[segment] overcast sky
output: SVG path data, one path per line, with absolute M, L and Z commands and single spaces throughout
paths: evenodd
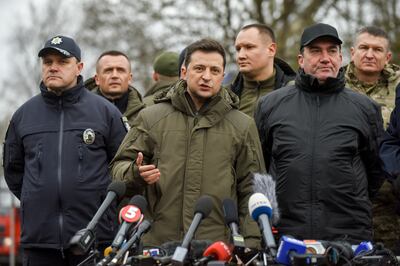
M 15 12 L 23 6 L 26 6 L 28 1 L 24 0 L 14 0 L 12 1 L 0 1 L 0 23 L 1 27 L 0 36 L 0 58 L 2 58 L 3 63 L 0 64 L 0 84 L 2 84 L 4 78 L 7 72 L 7 68 L 9 64 L 5 62 L 12 60 L 9 56 L 9 48 L 12 44 L 10 43 L 9 39 L 12 33 L 11 29 L 15 22 Z M 5 88 L 0 88 L 3 89 Z

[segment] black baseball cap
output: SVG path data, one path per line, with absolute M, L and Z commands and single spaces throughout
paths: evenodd
M 338 35 L 338 33 L 336 29 L 332 26 L 327 24 L 322 23 L 318 23 L 313 25 L 312 25 L 304 29 L 301 39 L 300 49 L 310 44 L 310 43 L 318 38 L 323 37 L 330 37 L 334 40 L 341 46 L 342 42 Z
M 54 50 L 60 53 L 66 57 L 75 57 L 79 62 L 81 59 L 81 51 L 79 47 L 73 39 L 69 37 L 58 35 L 48 40 L 45 44 L 43 48 L 39 51 L 38 56 L 41 57 L 45 54 L 50 50 Z

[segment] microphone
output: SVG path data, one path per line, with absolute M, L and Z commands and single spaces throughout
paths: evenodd
M 209 215 L 212 209 L 213 203 L 211 197 L 206 195 L 202 195 L 197 201 L 195 206 L 194 217 L 192 222 L 187 232 L 184 237 L 182 244 L 176 248 L 172 258 L 172 265 L 183 265 L 188 252 L 188 248 L 191 241 L 193 237 L 195 232 L 200 224 L 201 221 Z
M 123 221 L 111 245 L 112 249 L 117 249 L 121 247 L 122 244 L 126 237 L 127 232 L 128 233 L 132 226 L 139 222 L 142 218 L 142 212 L 146 211 L 147 205 L 147 201 L 143 196 L 139 195 L 134 195 L 131 199 L 127 206 L 123 207 L 120 212 L 120 215 Z
M 253 177 L 253 191 L 256 193 L 261 193 L 265 195 L 263 196 L 266 196 L 270 203 L 272 208 L 272 215 L 271 220 L 273 225 L 277 225 L 280 218 L 280 215 L 276 193 L 276 183 L 271 175 L 267 174 L 263 175 L 264 174 L 255 173 Z
M 270 203 L 268 199 L 261 193 L 255 193 L 250 196 L 248 205 L 249 207 L 249 212 L 253 220 L 257 221 L 261 232 L 265 247 L 270 253 L 273 258 L 276 254 L 276 245 L 275 240 L 272 233 L 270 224 L 269 219 L 272 215 L 272 211 Z
M 126 236 L 134 225 L 140 224 L 143 218 L 142 212 L 147 208 L 147 201 L 142 195 L 136 195 L 132 197 L 127 205 L 121 209 L 120 214 L 121 221 L 123 221 L 111 245 L 111 251 L 107 252 L 110 253 L 102 259 L 96 266 L 103 266 L 110 262 L 113 256 L 121 246 L 125 240 Z
M 284 236 L 281 238 L 281 242 L 279 246 L 276 258 L 276 262 L 280 264 L 288 265 L 292 265 L 292 258 L 294 254 L 305 254 L 307 248 L 304 242 L 287 236 Z
M 151 226 L 151 222 L 147 221 L 149 220 L 144 220 L 139 226 L 137 230 L 127 242 L 122 247 L 108 265 L 117 265 L 118 262 L 122 257 L 128 250 L 130 248 L 140 240 L 141 236 L 149 230 Z
M 233 251 L 234 253 L 239 255 L 244 253 L 245 247 L 245 242 L 243 237 L 239 232 L 239 221 L 237 208 L 235 202 L 231 199 L 228 198 L 223 200 L 223 204 L 222 204 L 225 222 L 229 227 L 231 232 L 231 235 L 232 243 L 234 247 Z
M 114 200 L 116 198 L 120 199 L 124 196 L 126 188 L 125 183 L 121 181 L 113 181 L 108 187 L 106 196 L 104 200 L 92 219 L 89 223 L 86 228 L 80 230 L 71 238 L 70 243 L 70 248 L 72 253 L 76 255 L 84 255 L 89 249 L 92 245 L 95 239 L 95 236 L 93 230 L 96 226 L 98 224 L 99 220 L 104 213 Z
M 226 262 L 231 260 L 232 254 L 232 253 L 229 247 L 222 241 L 217 241 L 212 244 L 205 250 L 203 254 L 203 258 L 199 259 L 194 265 L 206 265 L 209 261 L 213 260 L 222 261 Z

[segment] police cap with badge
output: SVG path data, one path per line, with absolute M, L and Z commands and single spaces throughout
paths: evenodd
M 60 35 L 59 35 L 49 39 L 45 44 L 43 48 L 39 51 L 38 56 L 42 57 L 46 54 L 51 51 L 55 51 L 58 52 L 66 57 L 74 57 L 79 61 L 81 61 L 81 51 L 79 47 L 76 43 L 72 38 Z

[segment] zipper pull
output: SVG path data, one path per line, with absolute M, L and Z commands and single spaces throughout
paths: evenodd
M 65 255 L 63 247 L 61 245 L 61 249 L 60 250 L 62 258 L 65 259 Z

